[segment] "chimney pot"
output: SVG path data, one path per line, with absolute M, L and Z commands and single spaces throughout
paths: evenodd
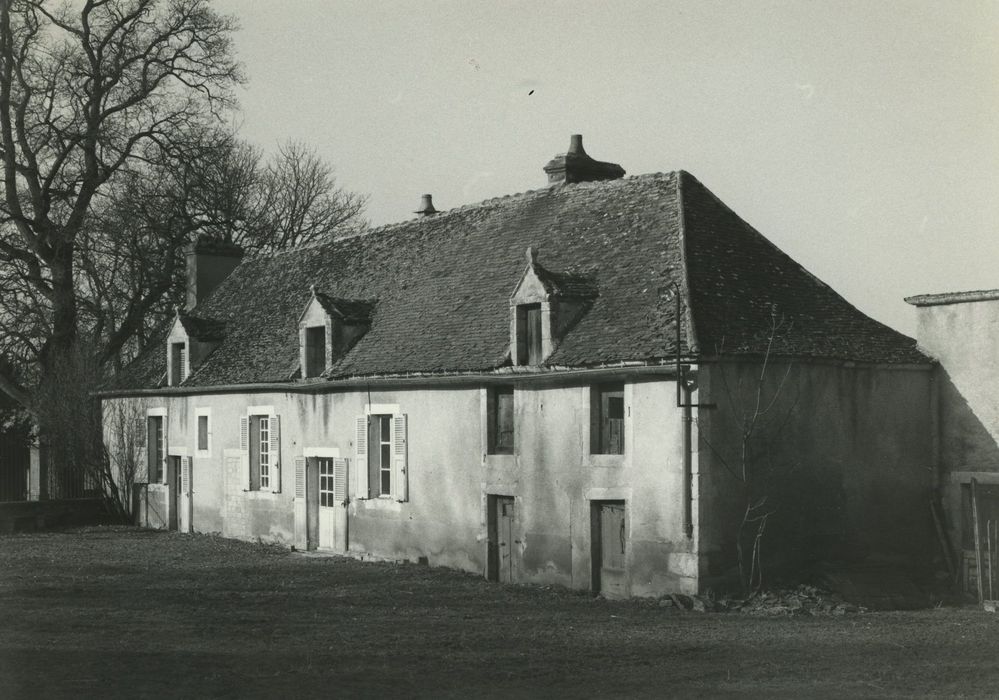
M 437 213 L 437 211 L 434 207 L 432 201 L 432 194 L 422 194 L 420 206 L 414 213 L 415 213 L 423 217 L 432 215 Z
M 567 155 L 586 155 L 582 142 L 582 135 L 576 134 L 571 136 L 570 145 Z

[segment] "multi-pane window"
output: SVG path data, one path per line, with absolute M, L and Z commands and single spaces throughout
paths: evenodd
M 625 424 L 624 387 L 622 383 L 597 385 L 591 389 L 591 454 L 624 454 L 625 437 L 624 422 Z
M 543 361 L 542 352 L 542 337 L 541 304 L 525 304 L 517 306 L 517 352 L 516 365 L 538 365 Z
M 259 479 L 259 485 L 261 490 L 268 490 L 271 486 L 270 461 L 270 426 L 268 417 L 259 417 L 258 440 L 255 442 L 258 449 Z
M 491 454 L 514 454 L 514 391 L 512 386 L 488 387 L 487 394 L 488 445 L 487 452 Z
M 152 416 L 147 419 L 147 447 L 148 471 L 150 483 L 162 483 L 164 479 L 163 469 L 164 465 L 163 424 L 164 418 L 160 416 Z
M 324 507 L 331 507 L 335 505 L 335 483 L 334 460 L 331 458 L 318 458 L 319 478 L 319 487 L 320 505 Z
M 369 487 L 373 496 L 392 495 L 392 415 L 370 415 L 368 428 L 370 450 L 368 460 Z

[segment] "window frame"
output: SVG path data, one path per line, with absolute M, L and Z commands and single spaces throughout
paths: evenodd
M 147 483 L 164 484 L 166 477 L 166 468 L 165 461 L 167 457 L 167 451 L 165 443 L 165 430 L 166 414 L 149 414 L 146 421 L 147 471 Z
M 184 340 L 174 340 L 169 342 L 168 347 L 169 362 L 168 385 L 173 386 L 178 386 L 184 382 L 188 376 L 188 362 L 189 352 L 188 343 Z
M 213 439 L 212 430 L 212 413 L 211 408 L 203 407 L 195 409 L 194 442 L 195 452 L 195 456 L 201 458 L 206 458 L 211 456 Z M 204 418 L 206 423 L 205 436 L 205 448 L 201 448 L 201 419 Z
M 384 498 L 391 499 L 393 495 L 393 426 L 392 422 L 393 414 L 379 413 L 372 413 L 367 415 L 368 423 L 368 449 L 367 453 L 368 487 L 370 494 L 370 498 Z M 388 481 L 387 490 L 383 488 L 385 477 Z M 387 451 L 387 459 L 384 458 Z
M 628 447 L 627 432 L 628 412 L 626 384 L 622 382 L 604 382 L 591 385 L 590 390 L 590 440 L 589 451 L 591 455 L 601 455 L 620 456 L 626 454 Z M 610 420 L 620 421 L 616 433 L 620 444 L 618 450 L 611 451 L 610 438 L 611 428 L 609 424 Z M 604 415 L 610 412 L 610 402 L 615 399 L 620 401 L 621 414 L 619 418 L 613 418 Z
M 513 455 L 516 451 L 516 394 L 514 385 L 492 385 L 486 387 L 486 400 L 487 404 L 486 417 L 486 455 Z M 501 431 L 500 396 L 509 396 L 509 445 L 500 445 L 500 435 L 507 431 Z
M 326 324 L 320 325 L 304 326 L 303 331 L 305 363 L 303 367 L 303 378 L 320 377 L 328 368 L 327 358 L 328 354 L 328 346 L 330 341 L 328 328 Z M 321 347 L 316 349 L 317 337 L 321 340 Z

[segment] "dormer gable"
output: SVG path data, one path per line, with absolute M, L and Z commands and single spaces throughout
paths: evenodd
M 338 360 L 344 356 L 369 329 L 375 306 L 375 300 L 366 300 L 335 298 L 318 291 L 312 286 L 312 295 L 299 318 L 300 372 L 302 378 L 312 378 L 322 376 Z
M 225 337 L 225 323 L 192 315 L 178 310 L 167 338 L 167 370 L 166 377 L 168 386 L 178 386 L 184 383 Z
M 510 299 L 511 323 L 511 358 L 514 365 L 533 366 L 542 364 L 554 351 L 560 341 L 588 309 L 599 293 L 593 275 L 571 272 L 558 272 L 546 269 L 537 260 L 537 251 L 533 248 L 527 248 L 527 266 Z

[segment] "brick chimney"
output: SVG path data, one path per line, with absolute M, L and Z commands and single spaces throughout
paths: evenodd
M 624 177 L 625 171 L 620 165 L 615 163 L 605 162 L 595 160 L 585 153 L 582 143 L 582 135 L 572 135 L 569 150 L 564 154 L 556 156 L 544 166 L 544 171 L 548 174 L 549 184 L 570 183 L 618 179 Z
M 206 298 L 241 262 L 244 252 L 241 247 L 231 242 L 224 241 L 202 234 L 186 248 L 186 297 L 185 310 L 191 310 Z

